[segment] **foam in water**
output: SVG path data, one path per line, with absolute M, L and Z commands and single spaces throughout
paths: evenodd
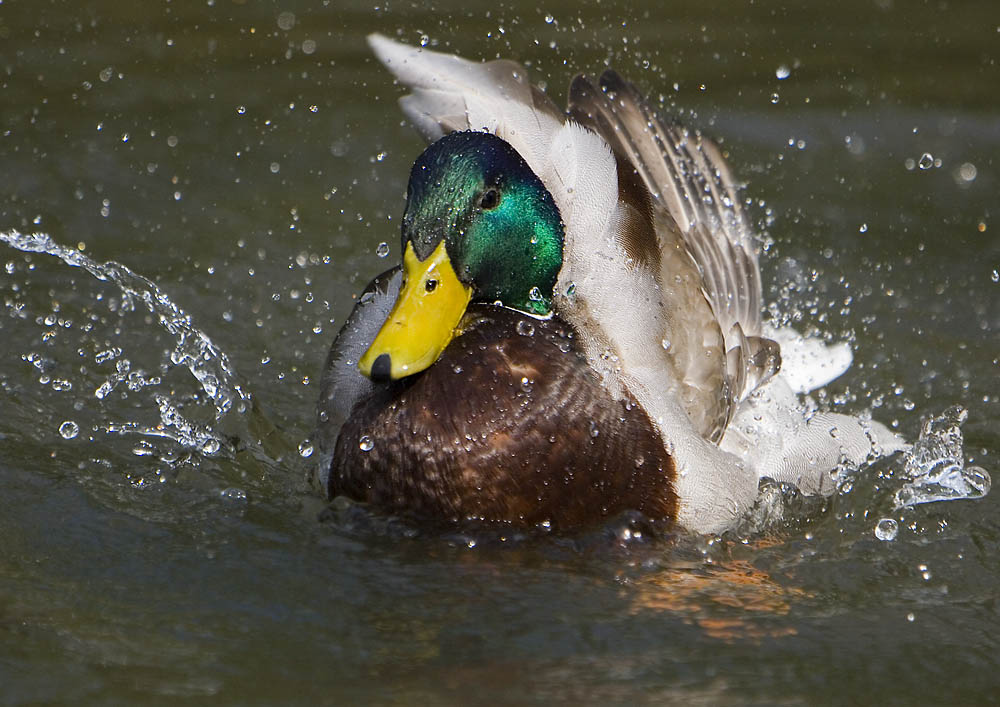
M 895 494 L 896 508 L 938 501 L 981 498 L 989 492 L 991 484 L 990 474 L 978 466 L 965 467 L 961 425 L 966 421 L 968 414 L 964 407 L 957 405 L 946 409 L 940 416 L 927 418 L 923 422 L 918 440 L 905 452 L 903 472 L 907 481 Z

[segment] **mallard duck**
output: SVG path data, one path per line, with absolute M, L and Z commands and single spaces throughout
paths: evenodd
M 344 495 L 386 512 L 434 522 L 478 521 L 567 531 L 599 523 L 628 509 L 699 534 L 730 529 L 753 504 L 763 476 L 796 484 L 803 493 L 829 493 L 834 487 L 832 472 L 843 463 L 857 465 L 899 447 L 902 442 L 879 424 L 832 412 L 807 413 L 796 395 L 832 380 L 850 365 L 850 349 L 807 340 L 788 330 L 765 331 L 757 247 L 728 168 L 718 148 L 700 134 L 660 119 L 634 86 L 609 69 L 596 79 L 578 75 L 570 84 L 568 109 L 562 112 L 517 63 L 503 60 L 477 63 L 373 35 L 367 40 L 378 58 L 410 92 L 400 100 L 403 112 L 429 144 L 412 167 L 402 222 L 402 264 L 372 280 L 333 345 L 326 366 L 319 405 L 320 482 L 330 496 Z

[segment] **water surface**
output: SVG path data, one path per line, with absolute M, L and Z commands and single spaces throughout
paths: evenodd
M 998 216 L 1000 18 L 992 2 L 940 3 L 847 0 L 790 7 L 711 0 L 702 3 L 508 2 L 481 11 L 465 3 L 249 3 L 12 2 L 0 3 L 0 232 L 47 233 L 65 258 L 0 245 L 0 538 L 0 701 L 159 702 L 183 695 L 237 704 L 287 702 L 648 702 L 761 703 L 990 701 L 997 692 L 998 497 L 895 509 L 902 461 L 885 459 L 827 501 L 785 499 L 769 531 L 722 538 L 650 537 L 628 518 L 577 539 L 424 534 L 342 503 L 328 509 L 307 482 L 315 399 L 326 350 L 363 284 L 398 258 L 398 223 L 409 166 L 423 147 L 395 106 L 400 91 L 363 44 L 372 30 L 475 58 L 509 57 L 522 61 L 560 102 L 573 73 L 615 67 L 682 120 L 721 140 L 749 198 L 767 250 L 762 263 L 776 315 L 853 344 L 856 365 L 815 397 L 818 404 L 871 414 L 913 439 L 923 417 L 964 405 L 965 462 L 996 472 L 1000 455 L 1000 220 Z M 897 520 L 894 540 L 876 538 L 877 522 Z

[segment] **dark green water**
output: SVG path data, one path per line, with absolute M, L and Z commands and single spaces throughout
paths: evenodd
M 524 62 L 559 100 L 572 74 L 612 64 L 689 123 L 722 140 L 771 243 L 762 263 L 771 294 L 800 324 L 852 341 L 857 357 L 850 372 L 816 397 L 820 403 L 873 414 L 913 439 L 924 416 L 963 404 L 966 460 L 996 473 L 1000 466 L 1000 99 L 1000 14 L 994 2 L 695 3 L 502 3 L 487 10 L 459 2 L 381 4 L 4 0 L 0 5 L 0 230 L 41 231 L 99 263 L 116 261 L 156 283 L 164 299 L 150 310 L 151 286 L 115 271 L 133 294 L 47 254 L 0 249 L 0 702 L 158 703 L 185 697 L 220 703 L 701 703 L 705 704 L 978 703 L 996 701 L 1000 517 L 997 496 L 893 510 L 899 460 L 884 460 L 826 503 L 789 501 L 784 520 L 763 536 L 622 540 L 616 525 L 581 538 L 491 539 L 420 534 L 343 504 L 328 512 L 306 480 L 318 382 L 327 348 L 364 282 L 398 258 L 398 223 L 409 166 L 422 147 L 394 105 L 400 91 L 367 51 L 363 36 L 374 30 L 477 58 L 509 57 Z M 895 541 L 879 541 L 872 530 L 884 516 L 901 521 Z M 191 316 L 172 320 L 165 300 Z

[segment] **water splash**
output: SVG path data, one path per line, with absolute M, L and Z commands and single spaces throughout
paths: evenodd
M 54 256 L 70 266 L 81 268 L 98 280 L 116 285 L 122 294 L 122 311 L 134 311 L 136 302 L 141 302 L 163 330 L 173 337 L 174 345 L 167 353 L 170 364 L 188 369 L 210 402 L 215 423 L 231 412 L 246 414 L 252 407 L 251 395 L 240 382 L 226 354 L 192 323 L 191 317 L 181 309 L 152 281 L 114 261 L 97 262 L 76 249 L 61 245 L 44 233 L 23 234 L 15 230 L 0 232 L 0 240 L 20 251 Z M 151 426 L 131 422 L 106 424 L 97 428 L 110 433 L 123 432 L 170 439 L 186 448 L 210 455 L 231 447 L 229 441 L 215 430 L 217 424 L 199 424 L 186 419 L 180 412 L 180 406 L 165 395 L 154 395 L 160 415 L 159 425 Z M 97 353 L 95 360 L 99 363 L 115 359 L 115 371 L 93 391 L 96 398 L 102 401 L 123 382 L 130 392 L 161 384 L 161 377 L 134 368 L 119 347 Z
M 957 405 L 946 409 L 940 416 L 923 419 L 919 438 L 905 454 L 903 472 L 908 481 L 895 494 L 896 508 L 938 501 L 982 498 L 990 491 L 991 479 L 987 470 L 975 466 L 965 467 L 961 426 L 966 420 L 969 412 L 961 406 Z

